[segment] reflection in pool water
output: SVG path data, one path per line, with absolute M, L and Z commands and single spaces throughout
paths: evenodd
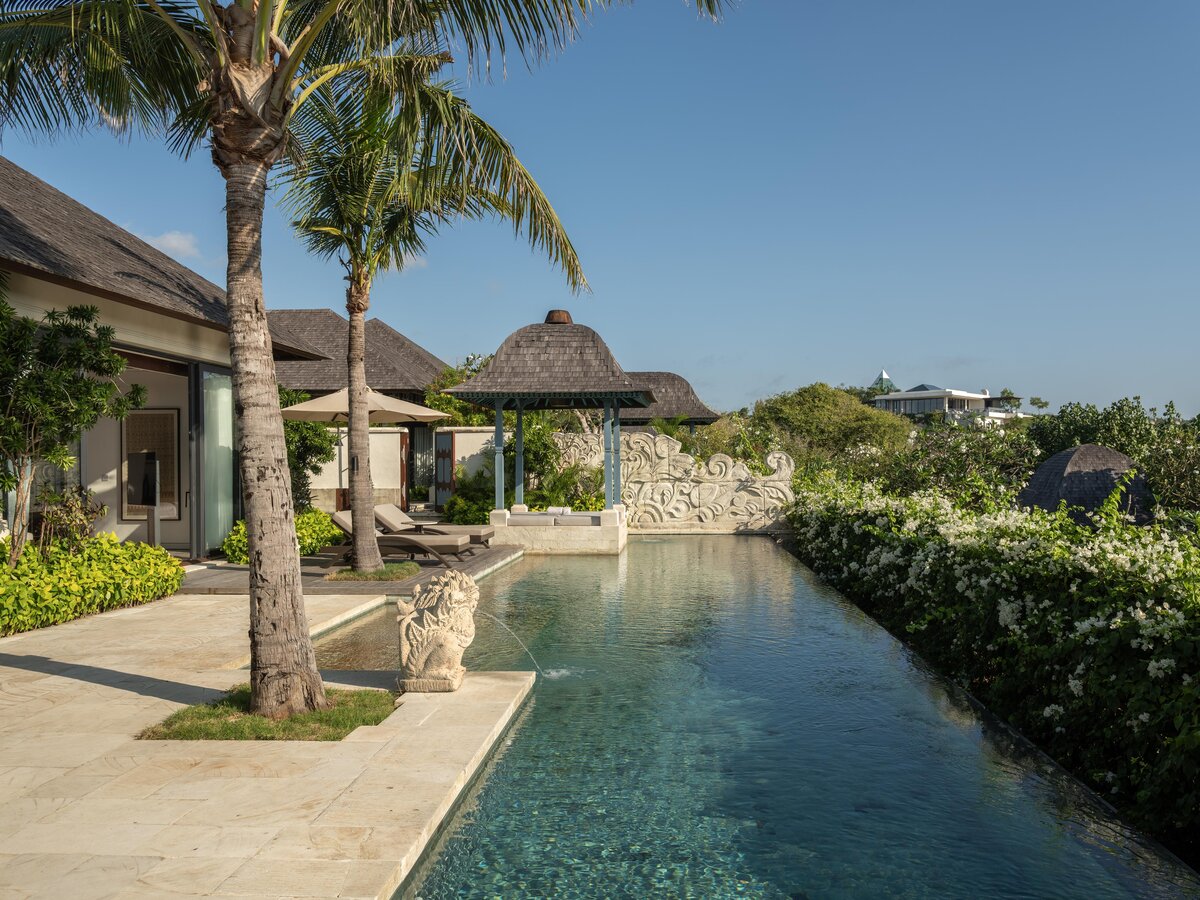
M 1008 740 L 878 626 L 766 539 L 712 536 L 632 541 L 624 557 L 526 559 L 481 582 L 481 608 L 500 618 L 523 639 L 544 669 L 529 709 L 477 793 L 460 811 L 442 848 L 406 890 L 418 897 L 648 897 L 655 896 L 811 898 L 879 897 L 1079 897 L 1181 896 L 1200 893 L 1193 873 L 1126 830 L 1070 778 Z M 395 668 L 395 615 L 383 613 L 320 644 L 323 667 Z M 527 656 L 501 627 L 480 616 L 477 639 L 464 661 L 469 670 L 532 668 Z

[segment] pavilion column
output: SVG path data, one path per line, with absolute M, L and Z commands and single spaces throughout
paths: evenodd
M 517 401 L 517 410 L 515 440 L 515 505 L 524 505 L 524 487 L 525 483 L 524 472 L 523 409 L 524 401 Z
M 604 400 L 603 417 L 604 472 L 605 496 L 605 509 L 611 509 L 613 505 L 613 480 L 612 475 L 613 458 L 612 439 L 613 435 L 612 422 L 612 401 Z
M 621 409 L 619 402 L 614 401 L 613 443 L 614 447 L 614 465 L 613 469 L 614 483 L 613 496 L 614 504 L 622 504 L 621 438 L 621 425 L 620 421 Z
M 497 399 L 495 403 L 495 438 L 494 460 L 495 478 L 495 509 L 500 510 L 505 509 L 504 460 L 504 437 L 503 400 Z

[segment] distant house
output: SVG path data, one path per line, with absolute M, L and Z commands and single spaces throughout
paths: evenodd
M 709 425 L 720 418 L 720 414 L 708 407 L 697 395 L 689 382 L 680 375 L 669 372 L 626 372 L 628 376 L 639 386 L 651 392 L 656 399 L 645 408 L 628 408 L 621 411 L 621 426 L 643 427 L 658 419 L 669 421 L 681 420 L 681 424 L 693 429 L 698 425 Z
M 154 451 L 161 478 L 159 543 L 198 558 L 219 546 L 240 512 L 226 300 L 223 289 L 0 156 L 0 269 L 8 273 L 8 301 L 19 314 L 40 320 L 47 312 L 78 304 L 98 307 L 102 323 L 115 328 L 117 346 L 128 362 L 121 382 L 147 386 L 148 403 L 119 423 L 107 418 L 81 437 L 74 470 L 64 473 L 49 465 L 37 466 L 35 489 L 76 484 L 90 489 L 109 510 L 95 527 L 124 539 L 146 539 L 146 508 L 129 504 L 128 484 L 130 455 Z M 321 359 L 321 352 L 272 322 L 275 360 Z
M 278 382 L 286 387 L 303 391 L 316 396 L 347 388 L 347 363 L 348 321 L 331 309 L 290 309 L 268 311 L 269 323 L 298 336 L 317 349 L 325 358 L 319 360 L 280 362 L 276 367 Z M 448 367 L 446 363 L 376 317 L 366 322 L 365 367 L 367 384 L 381 393 L 423 405 L 426 389 Z M 410 436 L 405 464 L 407 487 L 432 484 L 434 471 L 433 431 L 430 425 L 416 423 L 405 426 Z
M 873 398 L 873 404 L 877 408 L 912 417 L 942 414 L 949 420 L 964 423 L 971 421 L 987 424 L 1000 424 L 1023 416 L 1012 408 L 1022 399 L 1014 396 L 992 396 L 986 389 L 976 392 L 945 388 L 923 382 L 905 391 L 883 392 Z M 881 372 L 881 377 L 886 378 L 886 372 Z

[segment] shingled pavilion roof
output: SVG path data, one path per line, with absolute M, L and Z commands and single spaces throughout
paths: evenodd
M 634 409 L 622 414 L 622 422 L 632 425 L 644 425 L 655 419 L 673 420 L 682 419 L 684 425 L 696 425 L 711 424 L 721 416 L 701 401 L 688 381 L 677 373 L 659 372 L 627 372 L 628 376 L 636 383 L 651 391 L 655 399 L 650 405 L 642 409 Z
M 1127 455 L 1101 445 L 1084 444 L 1059 452 L 1040 465 L 1017 498 L 1022 506 L 1034 506 L 1050 511 L 1057 510 L 1060 501 L 1065 501 L 1074 519 L 1084 525 L 1088 521 L 1086 513 L 1097 510 L 1116 488 L 1121 477 L 1133 467 L 1133 462 Z M 1136 524 L 1146 524 L 1152 519 L 1152 497 L 1143 477 L 1138 473 L 1122 494 L 1122 509 L 1133 517 Z
M 131 306 L 227 332 L 230 326 L 224 290 L 154 247 L 0 155 L 0 268 Z M 276 358 L 320 359 L 322 353 L 289 331 L 270 327 Z
M 268 310 L 271 327 L 285 328 L 319 349 L 328 359 L 309 362 L 281 362 L 276 365 L 277 379 L 284 386 L 317 394 L 330 393 L 347 387 L 346 357 L 348 337 L 348 321 L 331 309 Z M 365 361 L 367 383 L 373 390 L 407 399 L 420 399 L 429 385 L 447 368 L 447 364 L 378 318 L 366 322 Z
M 655 398 L 652 390 L 638 383 L 620 367 L 605 343 L 592 328 L 574 323 L 565 311 L 553 310 L 544 323 L 529 325 L 511 334 L 502 344 L 489 364 L 476 377 L 445 391 L 458 398 L 487 406 L 500 402 L 505 409 L 514 409 L 519 401 L 525 409 L 580 408 L 600 408 L 610 401 L 623 408 L 648 406 Z

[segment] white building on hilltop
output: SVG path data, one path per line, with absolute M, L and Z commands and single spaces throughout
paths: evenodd
M 992 396 L 986 388 L 976 392 L 943 388 L 926 382 L 904 391 L 895 390 L 882 392 L 873 398 L 873 404 L 877 408 L 912 417 L 942 414 L 948 419 L 959 423 L 976 422 L 986 425 L 999 424 L 1024 416 L 1017 411 L 1021 398 L 1011 395 Z M 884 371 L 871 387 L 880 387 L 882 381 L 891 382 Z

